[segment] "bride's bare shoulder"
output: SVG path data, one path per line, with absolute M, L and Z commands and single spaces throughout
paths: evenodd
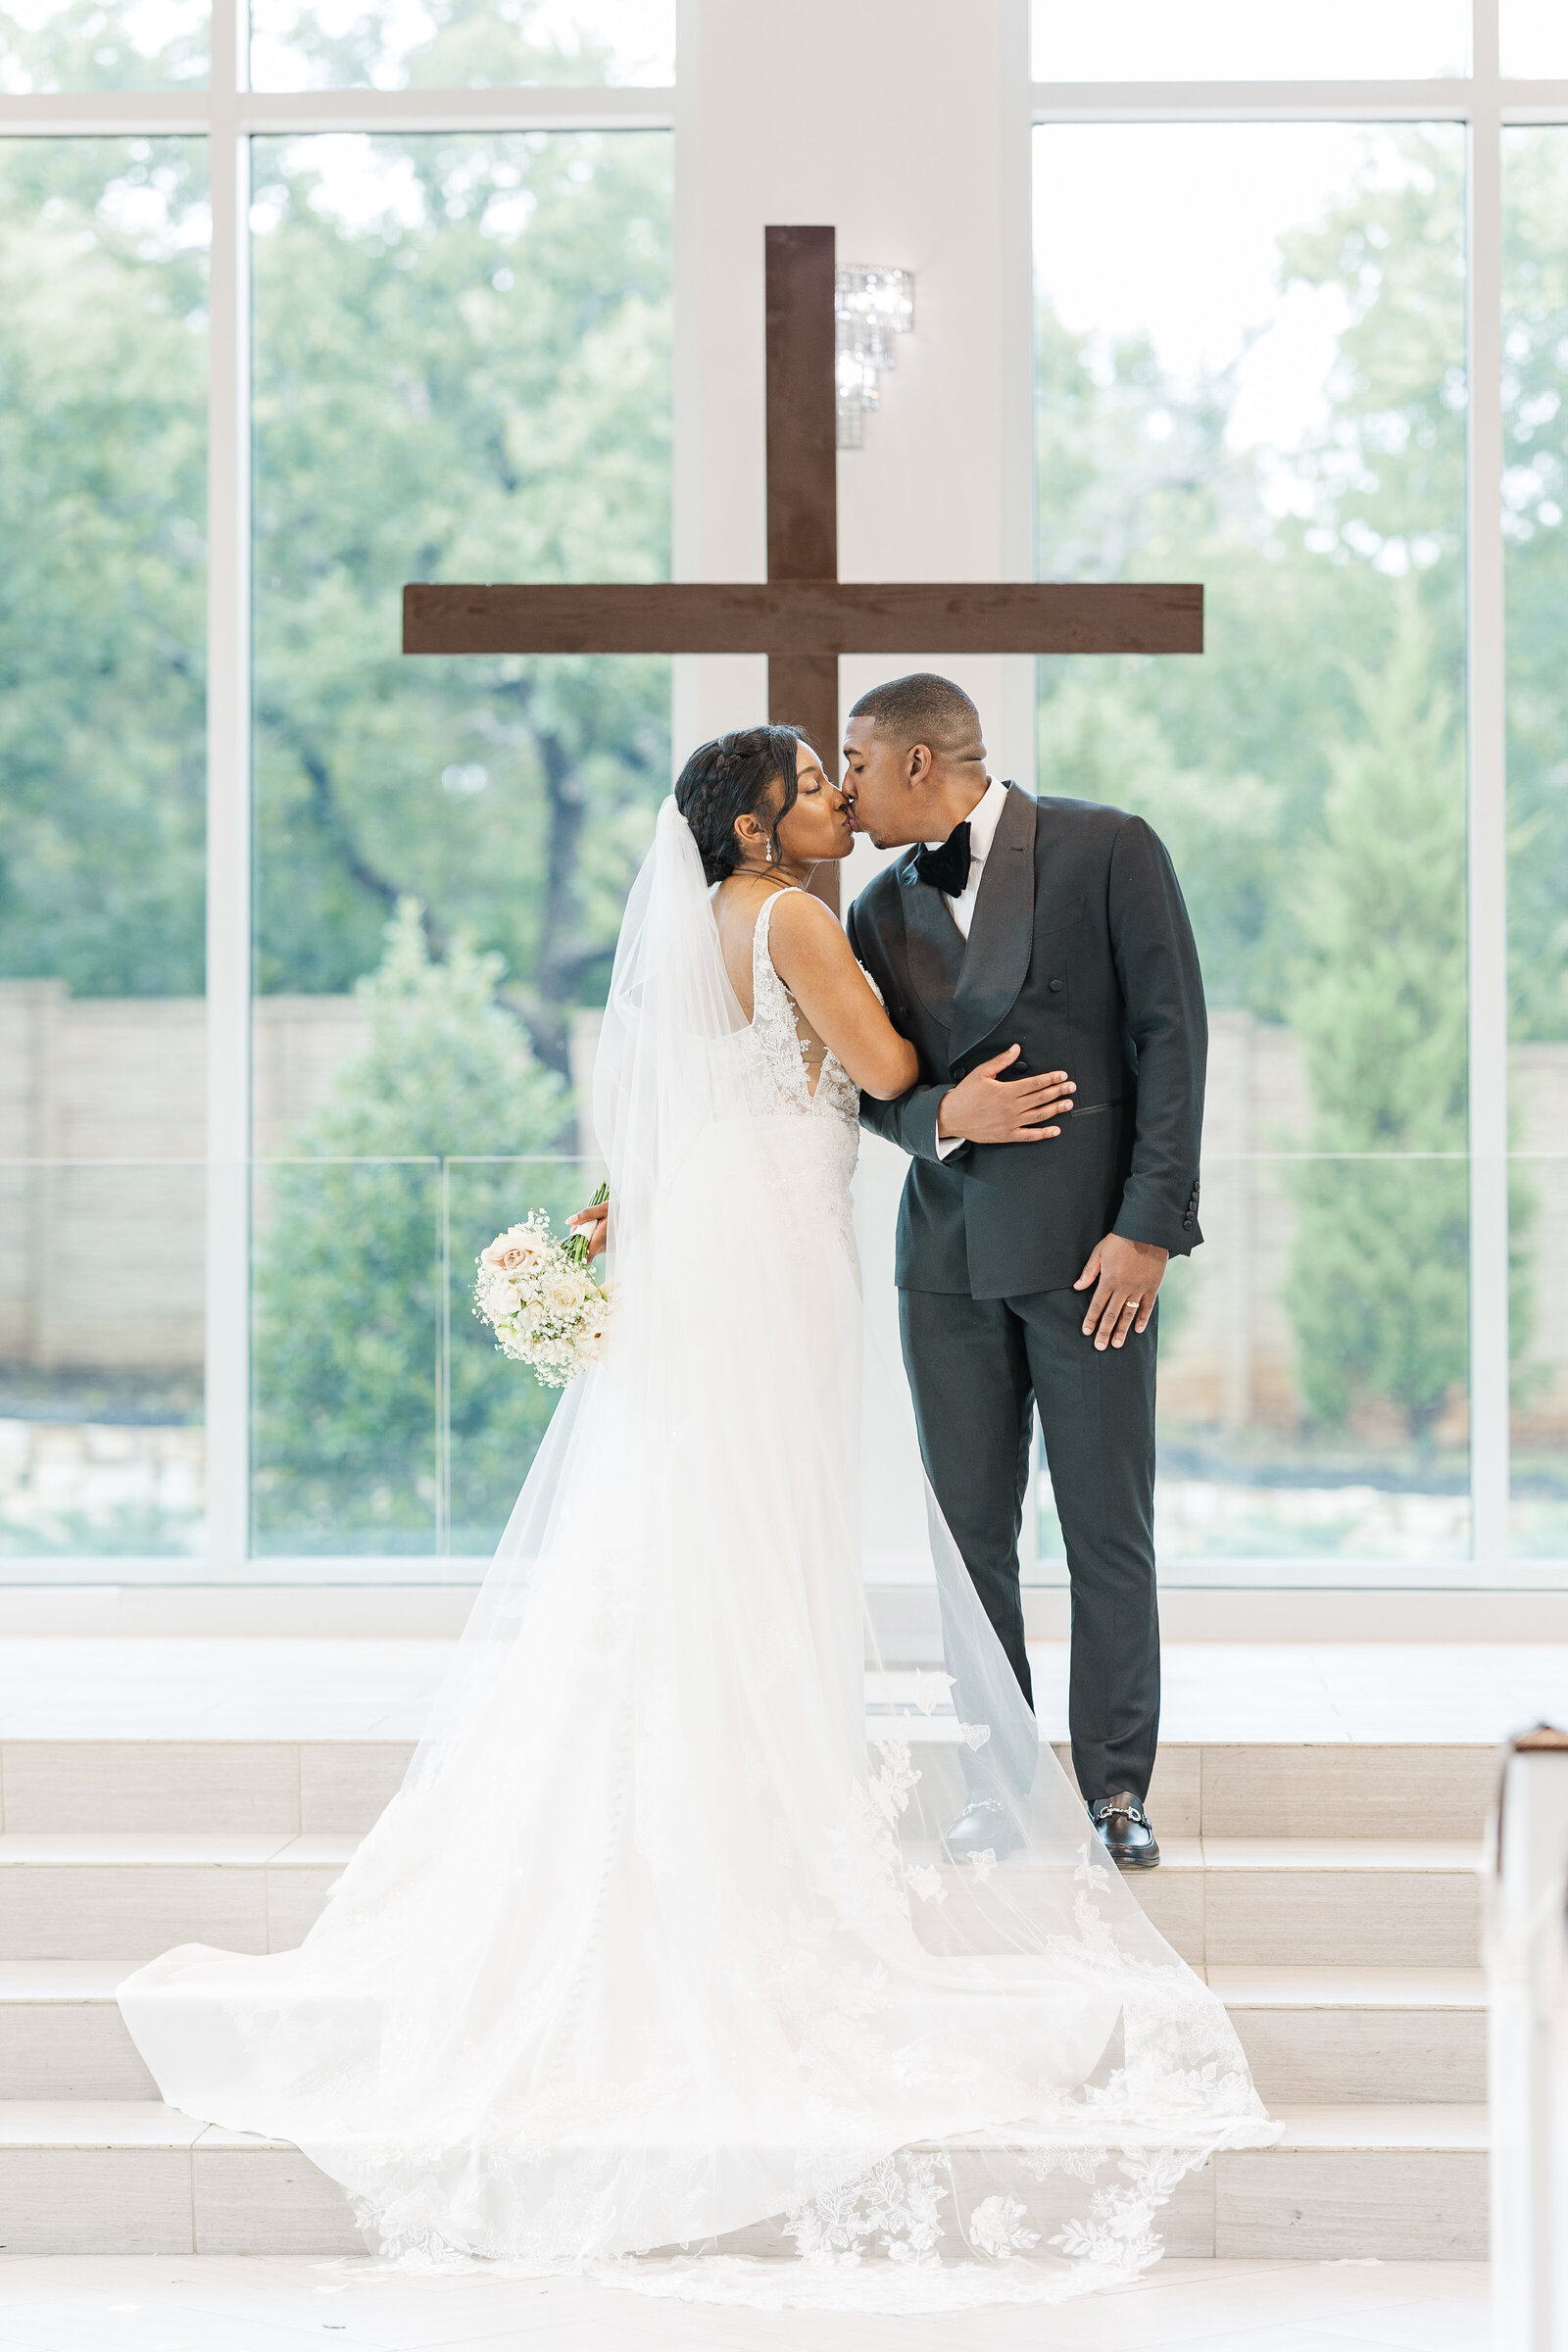
M 837 917 L 824 903 L 803 889 L 796 888 L 779 894 L 771 915 L 771 939 L 781 944 L 831 944 L 845 939 Z
M 858 970 L 839 919 L 821 901 L 799 889 L 781 894 L 771 912 L 769 942 L 775 966 L 788 982 L 796 970 L 809 968 L 822 977 L 844 978 Z

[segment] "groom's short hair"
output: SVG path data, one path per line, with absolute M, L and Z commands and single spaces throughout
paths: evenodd
M 854 704 L 850 716 L 867 718 L 880 733 L 906 747 L 918 743 L 951 760 L 982 760 L 985 755 L 979 710 L 958 685 L 935 672 L 916 672 L 872 688 Z

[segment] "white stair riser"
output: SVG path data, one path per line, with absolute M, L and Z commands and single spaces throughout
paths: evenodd
M 1478 1882 L 1468 1870 L 1225 1868 L 1128 1874 L 1128 1884 L 1154 1924 L 1189 1963 L 1316 1966 L 1475 1966 L 1479 1955 Z M 0 1872 L 0 1959 L 118 1958 L 140 1962 L 187 1940 L 247 1952 L 288 1949 L 299 1942 L 318 1913 L 340 1865 L 36 1863 Z
M 0 2151 L 0 2242 L 9 2254 L 213 2254 L 363 2255 L 366 2250 L 340 2188 L 293 2151 L 48 2147 Z
M 5 2213 L 4 2247 L 11 2254 L 248 2253 L 330 2256 L 364 2251 L 340 2191 L 297 2154 L 277 2150 L 19 2149 L 0 2152 L 0 2212 Z M 1485 2154 L 1397 2150 L 1265 2150 L 1225 2154 L 1182 2188 L 1166 2215 L 1167 2252 L 1189 2258 L 1478 2260 L 1486 2253 L 1487 2163 Z M 744 2234 L 746 2244 L 770 2242 L 763 2231 Z
M 260 1953 L 296 1947 L 318 1915 L 342 1865 L 248 1866 L 205 1864 L 37 1864 L 10 1867 L 0 1873 L 0 1960 L 115 1958 L 135 1964 L 192 1940 L 241 1952 Z
M 120 1832 L 312 1835 L 362 1832 L 371 1827 L 398 1788 L 414 1750 L 413 1741 L 11 1741 L 0 1743 L 0 1825 L 11 1834 L 67 1834 Z
M 1375 2259 L 1384 2261 L 1485 2260 L 1488 2253 L 1488 2160 L 1485 2152 L 1278 2149 L 1219 2160 L 1215 2187 L 1215 2252 L 1221 2259 L 1323 2262 Z
M 0 1826 L 13 1833 L 68 1833 L 104 1831 L 345 1833 L 370 1828 L 401 1782 L 414 1743 L 348 1740 L 336 1741 L 11 1741 L 0 1743 Z M 1348 1743 L 1170 1745 L 1162 1749 L 1150 1794 L 1150 1812 L 1164 1837 L 1420 1838 L 1480 1839 L 1495 1766 L 1491 1748 L 1430 1745 L 1371 1746 Z M 1054 1751 L 1070 1775 L 1070 1752 L 1063 1742 Z
M 1486 2097 L 1485 2014 L 1480 2010 L 1384 2007 L 1245 2008 L 1231 2012 L 1260 2093 L 1267 2104 L 1483 2104 Z M 0 2099 L 61 2100 L 156 2099 L 159 2094 L 112 2000 L 0 2001 Z
M 1466 1870 L 1209 1868 L 1205 1870 L 1127 1873 L 1127 1882 L 1153 1924 L 1190 1964 L 1319 1967 L 1475 1967 L 1479 1958 L 1479 1886 L 1474 1873 Z
M 1452 1838 L 1480 1843 L 1495 1783 L 1495 1751 L 1488 1746 L 1275 1744 L 1206 1744 L 1201 1748 L 1200 1834 L 1207 1838 L 1428 1839 Z M 1154 1802 L 1160 1769 L 1157 1765 L 1150 1811 L 1160 1825 Z
M 103 2000 L 62 2001 L 0 2002 L 0 2100 L 158 2100 L 159 2092 L 124 2025 L 117 2004 Z
M 1487 2093 L 1486 2021 L 1483 2009 L 1379 2008 L 1233 2009 L 1231 2013 L 1260 2095 L 1268 2106 L 1353 2105 L 1485 2104 Z

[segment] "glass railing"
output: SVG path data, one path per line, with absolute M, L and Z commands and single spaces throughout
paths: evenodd
M 80 1576 L 74 1562 L 100 1558 L 117 1574 L 201 1574 L 204 1549 L 207 1471 L 204 1395 L 207 1167 L 192 1161 L 0 1161 L 0 1576 Z
M 1425 1569 L 1449 1575 L 1470 1558 L 1468 1168 L 1463 1155 L 1204 1155 L 1201 1250 L 1171 1264 L 1161 1290 L 1155 1544 L 1166 1583 L 1372 1583 Z M 1037 1581 L 1065 1582 L 1063 1547 L 1043 1448 L 1037 1446 L 1034 1524 Z
M 15 1582 L 475 1582 L 493 1549 L 560 1397 L 500 1354 L 470 1308 L 474 1262 L 486 1240 L 535 1207 L 563 1226 L 603 1173 L 586 1157 L 415 1157 L 259 1160 L 237 1187 L 192 1161 L 0 1162 L 0 1578 Z M 1166 1582 L 1253 1585 L 1464 1583 L 1471 1568 L 1467 1166 L 1460 1156 L 1216 1155 L 1205 1160 L 1201 1250 L 1170 1267 L 1161 1299 L 1157 1550 Z M 1516 1262 L 1513 1384 L 1513 1556 L 1537 1580 L 1568 1556 L 1568 1316 L 1555 1263 L 1568 1155 L 1518 1157 L 1510 1185 Z M 904 1163 L 868 1146 L 857 1190 L 867 1297 L 877 1318 L 891 1429 L 903 1430 L 891 1233 Z M 249 1380 L 249 1414 L 204 1410 L 208 1205 L 233 1222 L 250 1280 L 249 1331 L 219 1323 L 213 1342 Z M 1042 1453 L 1023 1531 L 1027 1577 L 1064 1582 L 1061 1537 Z M 920 1547 L 919 1499 L 889 1493 L 877 1578 L 899 1583 Z M 207 1540 L 210 1488 L 250 1531 L 221 1560 Z
M 1568 1152 L 1518 1152 L 1510 1162 L 1509 1203 L 1512 1244 L 1510 1423 L 1510 1555 L 1516 1560 L 1568 1560 Z M 1542 1127 L 1555 1108 L 1549 1098 L 1543 1117 L 1539 1080 L 1534 1099 Z M 1563 1048 L 1536 1049 L 1537 1060 Z M 1560 1115 L 1550 1121 L 1561 1134 Z
M 496 1544 L 560 1396 L 502 1355 L 471 1308 L 476 1256 L 499 1230 L 538 1208 L 549 1212 L 557 1232 L 590 1197 L 603 1171 L 584 1158 L 277 1159 L 256 1165 L 253 1178 L 251 1542 L 256 1559 L 485 1560 Z

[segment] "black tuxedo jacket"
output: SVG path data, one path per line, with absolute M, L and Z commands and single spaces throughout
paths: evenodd
M 1183 899 L 1167 851 L 1144 819 L 1102 804 L 1030 796 L 1011 786 L 981 879 L 967 944 L 940 891 L 915 879 L 913 850 L 881 873 L 852 905 L 846 926 L 854 952 L 882 991 L 892 1020 L 918 1050 L 921 1076 L 910 1092 L 889 1103 L 862 1095 L 861 1123 L 911 1154 L 898 1225 L 896 1278 L 901 1289 L 999 1298 L 1072 1286 L 1096 1244 L 1109 1231 L 1185 1255 L 1199 1244 L 1199 1166 L 1207 1037 L 1200 970 Z M 1009 1076 L 1062 1069 L 1077 1082 L 1076 1105 L 1057 1140 L 1012 1145 L 962 1145 L 945 1161 L 937 1156 L 936 1120 L 941 1097 L 972 1068 L 1016 1043 L 1022 1049 Z

